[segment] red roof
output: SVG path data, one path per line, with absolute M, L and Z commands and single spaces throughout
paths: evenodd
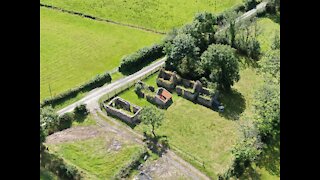
M 161 96 L 164 96 L 166 100 L 167 99 L 170 99 L 172 97 L 171 93 L 164 89 L 163 90 L 161 94 Z

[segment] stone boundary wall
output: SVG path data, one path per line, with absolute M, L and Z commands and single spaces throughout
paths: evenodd
M 107 104 L 104 102 L 103 106 L 107 112 L 108 115 L 111 115 L 116 117 L 130 124 L 135 124 L 139 122 L 138 116 L 142 108 L 131 103 L 119 97 L 115 97 Z M 120 106 L 122 110 L 123 109 L 131 112 L 131 107 L 134 114 L 135 115 L 129 115 L 123 112 L 114 107 L 116 106 Z

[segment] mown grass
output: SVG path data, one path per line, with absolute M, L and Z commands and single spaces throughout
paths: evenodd
M 188 22 L 190 22 L 197 12 L 208 11 L 215 13 L 219 13 L 236 5 L 241 3 L 243 0 L 196 0 L 198 1 L 190 0 L 174 0 L 176 1 L 168 0 L 119 0 L 115 1 L 111 0 L 92 0 L 88 1 L 70 0 L 66 1 L 62 0 L 41 0 L 40 2 L 69 10 L 80 12 L 99 17 L 123 23 L 136 25 L 161 31 L 167 31 L 174 27 L 181 26 Z
M 72 122 L 72 127 L 81 126 L 85 126 L 96 125 L 96 121 L 94 119 L 92 114 L 87 115 L 84 119 L 79 120 L 79 119 Z
M 76 166 L 84 172 L 85 179 L 109 179 L 113 177 L 123 166 L 130 162 L 132 157 L 138 154 L 142 147 L 138 145 L 128 143 L 121 140 L 121 146 L 120 150 L 109 149 L 111 144 L 114 137 L 110 134 L 111 137 L 107 139 L 103 137 L 80 141 L 71 142 L 53 145 L 49 145 L 50 150 L 58 154 L 68 162 Z
M 129 54 L 145 46 L 148 46 L 159 41 L 163 36 L 161 35 L 108 23 L 100 22 L 92 20 L 46 8 L 40 8 L 40 100 L 50 96 L 49 85 L 51 88 L 52 96 L 68 90 L 89 80 L 96 75 L 115 68 L 119 65 L 122 56 Z

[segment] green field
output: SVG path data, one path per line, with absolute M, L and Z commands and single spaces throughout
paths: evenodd
M 68 162 L 78 167 L 84 174 L 85 179 L 109 179 L 115 175 L 121 168 L 130 162 L 133 156 L 137 155 L 142 148 L 141 146 L 129 143 L 122 140 L 117 139 L 114 135 L 110 134 L 107 139 L 104 137 L 95 138 L 87 140 L 71 142 L 51 145 L 48 145 L 51 151 L 57 154 Z M 121 147 L 118 151 L 111 148 L 114 138 L 121 142 Z
M 188 22 L 190 22 L 197 12 L 201 12 L 206 10 L 215 13 L 219 13 L 236 5 L 241 3 L 243 0 L 196 0 L 198 1 L 190 0 L 116 0 L 118 1 L 110 0 L 92 0 L 88 1 L 70 0 L 66 1 L 62 0 L 42 0 L 39 2 L 46 4 L 51 5 L 73 11 L 80 12 L 94 16 L 109 19 L 123 23 L 136 25 L 161 31 L 167 31 L 174 27 L 181 26 Z
M 53 96 L 88 81 L 96 75 L 115 68 L 119 65 L 122 56 L 132 53 L 138 49 L 160 41 L 163 36 L 160 35 L 122 26 L 91 20 L 77 16 L 46 8 L 40 8 L 40 100 L 50 96 L 49 85 Z

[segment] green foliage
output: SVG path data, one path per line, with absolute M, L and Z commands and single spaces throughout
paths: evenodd
M 143 88 L 141 84 L 137 83 L 136 82 L 134 91 L 137 93 L 141 92 L 142 88 Z
M 197 63 L 199 52 L 200 49 L 196 46 L 196 39 L 189 34 L 178 34 L 172 41 L 165 44 L 165 46 L 164 50 L 168 57 L 166 61 L 166 68 L 170 69 L 174 69 L 178 71 L 179 74 L 184 75 L 188 75 L 193 76 L 191 75 L 195 73 L 196 66 L 197 68 Z
M 70 128 L 72 124 L 74 118 L 74 114 L 69 112 L 64 114 L 60 116 L 59 117 L 59 129 L 60 131 L 64 129 Z
M 119 71 L 125 74 L 131 74 L 138 71 L 144 67 L 145 66 L 159 58 L 164 56 L 163 50 L 163 46 L 161 45 L 156 44 L 150 47 L 145 47 L 141 49 L 140 49 L 132 54 L 129 55 L 122 58 L 121 63 L 119 67 Z
M 253 103 L 254 107 L 255 117 L 254 116 L 255 124 L 264 140 L 265 141 L 266 141 L 270 138 L 274 138 L 280 134 L 280 89 L 279 84 L 269 83 L 265 83 L 263 87 L 256 91 L 255 95 L 255 99 Z
M 78 93 L 82 92 L 86 92 L 98 87 L 100 87 L 107 83 L 111 82 L 111 77 L 109 73 L 107 72 L 103 73 L 105 74 L 100 74 L 96 76 L 91 80 L 77 87 L 60 94 L 51 98 L 48 98 L 43 101 L 40 106 L 43 107 L 49 105 L 55 105 L 61 103 L 70 98 L 75 97 Z
M 152 134 L 153 134 L 155 138 L 156 136 L 154 131 L 156 127 L 157 128 L 161 126 L 164 118 L 164 112 L 158 109 L 154 106 L 145 106 L 141 111 L 139 115 L 139 118 L 143 124 L 147 125 L 151 125 L 152 129 Z
M 56 155 L 50 153 L 46 151 L 44 151 L 41 153 L 40 164 L 43 168 L 44 167 L 52 172 L 54 172 L 58 177 L 59 175 L 59 179 L 72 179 L 77 180 L 81 179 L 81 175 L 77 168 L 73 166 L 69 165 L 61 158 Z
M 44 142 L 45 142 L 47 134 L 46 130 L 40 125 L 40 145 Z
M 258 4 L 256 0 L 243 0 L 244 2 L 245 7 L 247 11 L 252 9 L 256 7 L 257 3 Z
M 240 78 L 238 61 L 235 55 L 234 56 L 234 51 L 230 46 L 226 45 L 216 44 L 212 44 L 214 45 L 210 45 L 208 49 L 201 55 L 201 66 L 202 70 L 205 75 L 209 74 L 209 78 L 211 82 L 217 83 L 220 87 L 226 90 L 230 90 L 231 86 L 236 82 L 238 82 Z
M 279 32 L 276 31 L 272 42 L 271 49 L 274 50 L 279 49 L 280 51 L 280 41 Z
M 57 114 L 51 106 L 47 106 L 49 107 L 40 108 L 40 124 L 44 130 L 45 130 L 49 133 L 47 134 L 51 134 L 56 131 L 57 131 L 59 124 L 58 114 Z
M 74 112 L 75 116 L 78 117 L 83 117 L 89 114 L 89 112 L 86 107 L 86 104 L 81 104 L 77 106 L 76 106 L 73 112 Z
M 256 19 L 252 20 L 254 21 L 247 21 L 242 23 L 237 29 L 237 31 L 235 39 L 235 47 L 239 52 L 244 54 L 247 55 L 253 59 L 258 60 L 261 53 L 261 50 L 259 40 L 258 42 L 257 37 L 259 33 L 259 29 L 256 23 Z
M 266 80 L 271 81 L 276 83 L 280 83 L 280 51 L 279 49 L 277 50 L 272 50 L 267 52 L 262 58 L 259 62 L 260 67 L 259 70 L 260 72 L 264 73 Z

